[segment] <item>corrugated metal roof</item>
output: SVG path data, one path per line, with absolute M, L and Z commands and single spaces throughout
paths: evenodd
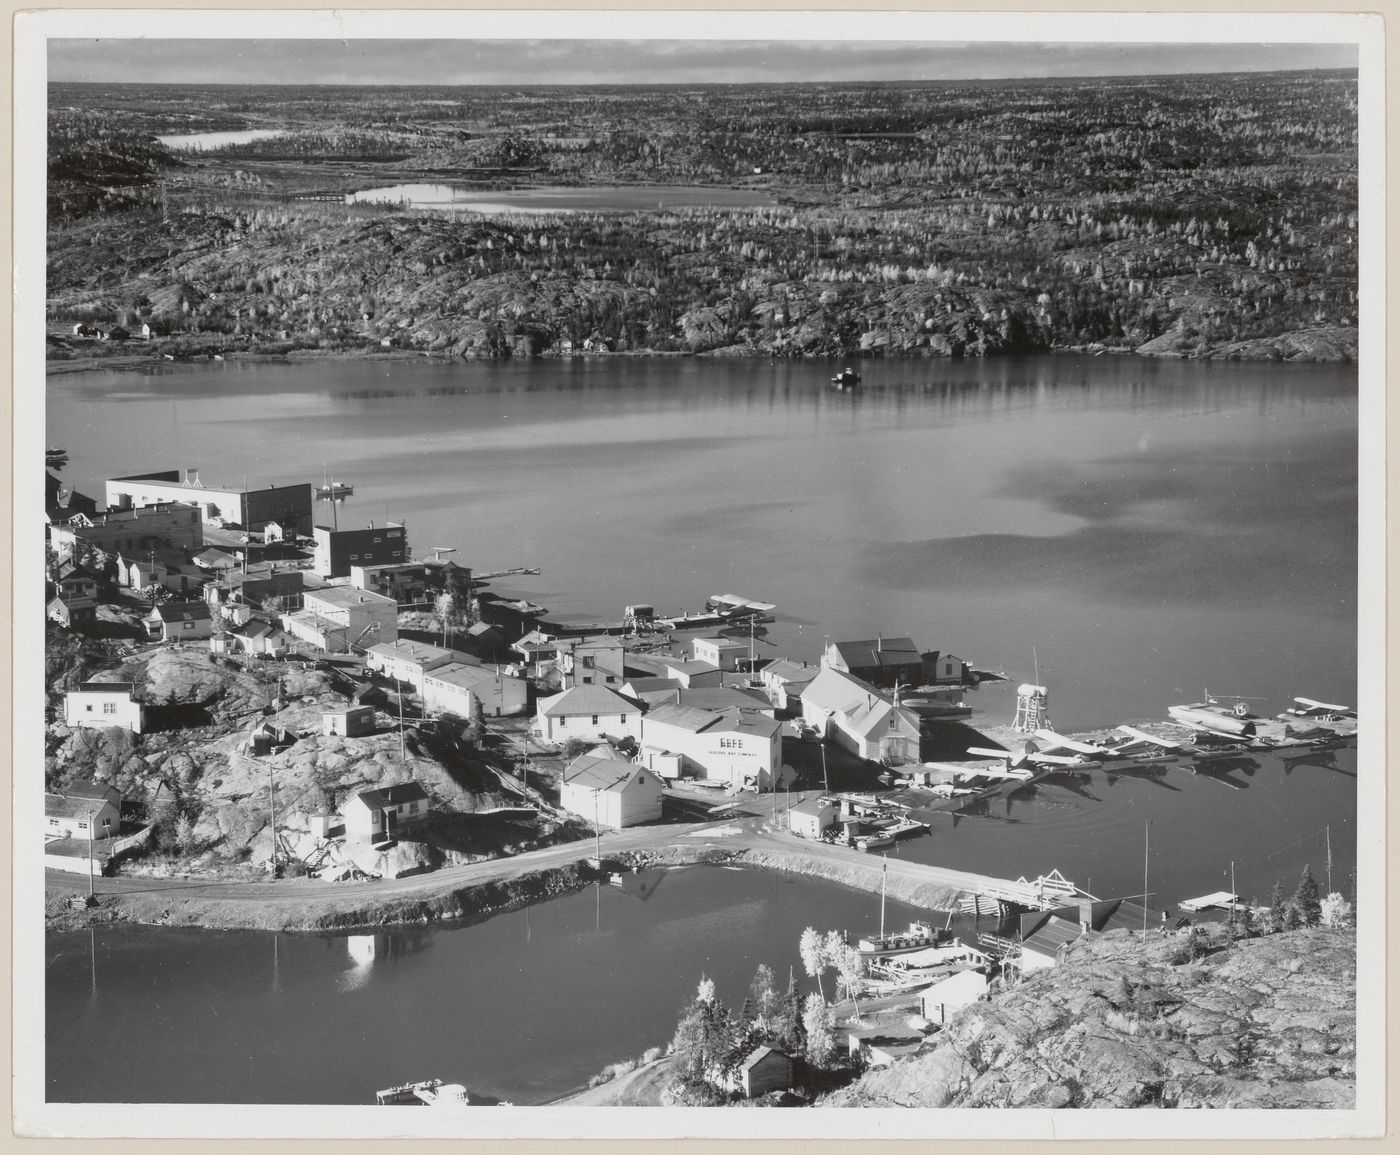
M 582 684 L 543 700 L 541 706 L 545 716 L 640 713 L 642 709 L 638 705 L 607 687 L 595 684 Z
M 883 667 L 921 663 L 923 659 L 918 648 L 910 637 L 891 637 L 890 638 L 836 642 L 834 646 L 841 658 L 852 668 Z
M 644 768 L 632 763 L 608 756 L 584 754 L 579 756 L 565 769 L 563 779 L 566 784 L 583 787 L 595 791 L 621 790 L 636 772 L 648 773 Z

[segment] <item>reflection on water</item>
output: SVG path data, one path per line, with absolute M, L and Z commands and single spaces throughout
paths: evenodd
M 771 206 L 779 203 L 765 191 L 693 186 L 620 187 L 616 186 L 546 187 L 505 190 L 484 190 L 437 183 L 403 183 L 346 193 L 345 203 L 395 204 L 420 209 L 476 212 L 486 214 L 545 214 L 567 212 L 624 212 L 695 207 L 732 208 Z
M 499 588 L 547 605 L 557 617 L 612 618 L 633 601 L 675 613 L 725 589 L 780 603 L 765 651 L 814 661 L 824 638 L 903 634 L 1021 679 L 1037 646 L 1061 728 L 1085 728 L 1155 715 L 1205 684 L 1281 702 L 1299 693 L 1354 700 L 1356 383 L 1352 367 L 1152 362 L 1129 358 L 1035 357 L 972 363 L 870 361 L 859 396 L 828 388 L 831 365 L 622 358 L 493 364 L 381 363 L 237 364 L 155 373 L 89 373 L 49 382 L 50 439 L 68 447 L 77 488 L 100 493 L 102 478 L 170 463 L 143 459 L 138 447 L 158 443 L 211 476 L 287 479 L 320 479 L 319 462 L 357 486 L 342 519 L 405 519 L 414 543 L 459 544 L 477 570 L 540 566 L 543 575 Z M 987 689 L 971 698 L 979 720 L 1010 717 L 1010 701 Z
M 220 131 L 186 134 L 170 134 L 158 136 L 157 139 L 169 149 L 200 152 L 231 145 L 245 144 L 260 140 L 275 138 L 286 135 L 286 130 L 274 129 L 253 129 L 249 130 Z

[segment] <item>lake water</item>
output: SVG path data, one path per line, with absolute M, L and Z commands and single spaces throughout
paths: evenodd
M 249 130 L 223 131 L 183 134 L 160 135 L 157 139 L 168 148 L 179 150 L 201 152 L 232 145 L 245 144 L 286 135 L 287 130 L 275 129 L 251 129 Z
M 621 212 L 698 207 L 727 208 L 767 207 L 779 203 L 770 194 L 757 190 L 679 186 L 633 187 L 549 187 L 506 190 L 469 189 L 445 184 L 411 183 L 357 191 L 346 195 L 346 203 L 401 204 L 412 208 L 498 214 L 552 214 L 572 212 Z
M 340 524 L 404 519 L 418 554 L 445 545 L 478 571 L 538 565 L 543 575 L 493 583 L 568 616 L 618 618 L 629 601 L 677 613 L 725 591 L 779 603 L 762 652 L 816 660 L 825 639 L 905 634 L 1011 677 L 969 696 L 979 721 L 1009 721 L 1016 682 L 1032 677 L 1034 645 L 1056 727 L 1069 731 L 1152 717 L 1203 692 L 1250 696 L 1270 715 L 1296 695 L 1355 702 L 1357 389 L 1350 367 L 1212 364 L 1059 356 L 976 362 L 869 362 L 859 394 L 830 389 L 831 364 L 683 359 L 447 364 L 422 362 L 242 364 L 64 375 L 48 380 L 49 443 L 69 450 L 68 482 L 99 496 L 105 476 L 197 465 L 206 484 L 338 479 L 356 486 Z M 378 1019 L 341 1015 L 339 972 L 353 973 L 344 941 L 127 929 L 98 934 L 99 989 L 131 995 L 166 1027 L 132 1016 L 128 1029 L 171 1030 L 191 1013 L 218 1028 L 202 1046 L 216 1080 L 174 1059 L 132 1072 L 73 1042 L 49 1068 L 55 1096 L 201 1098 L 226 1085 L 243 1095 L 361 1101 L 376 1086 L 432 1074 L 524 1103 L 561 1093 L 603 1065 L 660 1042 L 697 968 L 721 965 L 688 947 L 673 957 L 635 926 L 603 963 L 575 967 L 577 937 L 540 972 L 504 944 L 522 937 L 523 911 L 462 929 L 389 936 L 404 959 L 368 972 L 407 976 L 461 950 L 467 989 L 440 1005 L 402 985 Z M 1239 893 L 1264 899 L 1276 878 L 1290 890 L 1304 861 L 1321 877 L 1329 827 L 1336 887 L 1348 890 L 1355 853 L 1356 775 L 1380 773 L 1346 750 L 1313 761 L 1272 756 L 1195 777 L 1183 769 L 1047 781 L 994 799 L 892 853 L 1007 877 L 1057 869 L 1100 896 L 1141 892 L 1145 826 L 1151 822 L 1148 887 L 1163 904 L 1229 887 L 1232 860 Z M 747 892 L 710 891 L 703 873 L 669 876 L 659 893 L 751 968 L 773 946 Z M 479 1060 L 458 1007 L 524 1006 L 533 1035 L 501 1027 L 516 1058 Z M 290 1056 L 337 1054 L 330 1069 L 299 1073 L 294 1092 L 260 1073 L 266 1030 L 303 1001 L 310 1010 L 277 1035 Z M 50 1024 L 88 992 L 81 941 L 50 968 Z M 604 989 L 638 1011 L 639 1028 L 601 1037 L 576 1008 Z M 844 925 L 829 893 L 778 892 L 795 925 Z M 535 909 L 533 919 L 591 920 L 591 895 Z M 299 974 L 296 1001 L 271 1002 L 273 949 L 286 984 Z M 395 1017 L 440 1041 L 405 1051 Z M 322 1044 L 351 1037 L 364 1043 L 352 1056 Z M 106 957 L 131 978 L 102 980 Z
M 413 1079 L 436 1077 L 466 1084 L 474 1101 L 547 1102 L 583 1086 L 602 1066 L 668 1043 L 681 1008 L 704 974 L 737 1009 L 759 963 L 767 962 L 785 989 L 790 966 L 803 979 L 797 943 L 806 924 L 865 931 L 879 926 L 879 898 L 811 880 L 719 868 L 691 868 L 629 875 L 625 889 L 606 885 L 524 909 L 452 926 L 351 936 L 320 936 L 116 927 L 47 937 L 47 1096 L 50 1101 L 141 1102 L 372 1103 L 375 1090 Z M 917 912 L 890 901 L 887 924 L 902 928 Z M 141 1062 L 117 1062 L 102 1040 L 116 1040 Z

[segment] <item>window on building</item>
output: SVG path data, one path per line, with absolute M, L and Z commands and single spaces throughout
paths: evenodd
M 581 658 L 583 668 L 588 669 L 595 669 L 595 660 L 593 656 L 588 656 L 586 655 Z
M 194 622 L 186 622 L 182 624 L 182 629 L 187 630 L 194 630 Z
M 354 561 L 359 559 L 359 555 L 356 553 L 350 553 L 350 561 Z
M 599 723 L 599 715 L 591 715 L 591 724 L 595 726 Z
M 619 724 L 626 725 L 626 715 L 619 715 Z
M 90 713 L 94 711 L 94 707 L 92 703 L 85 704 L 85 711 Z
M 108 702 L 103 704 L 103 713 L 106 715 L 115 715 L 117 712 L 117 707 L 115 702 Z
M 78 822 L 78 830 L 88 830 L 88 822 Z
M 593 684 L 593 676 L 582 676 L 580 681 L 584 684 Z
M 605 683 L 611 684 L 615 682 L 616 678 L 612 675 L 605 675 Z
M 48 822 L 51 827 L 56 827 L 60 824 L 57 818 L 49 818 Z
M 382 539 L 377 536 L 372 539 L 373 544 L 380 544 Z

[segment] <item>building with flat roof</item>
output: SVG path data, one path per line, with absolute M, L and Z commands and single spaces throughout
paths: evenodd
M 188 503 L 166 503 L 143 508 L 88 515 L 79 513 L 63 524 L 51 525 L 49 532 L 50 545 L 62 557 L 78 559 L 88 550 L 99 550 L 114 558 L 118 554 L 135 556 L 153 549 L 198 550 L 203 548 L 203 524 L 198 507 Z
M 144 723 L 144 707 L 134 699 L 134 684 L 127 681 L 91 681 L 83 682 L 77 689 L 67 691 L 65 697 L 64 720 L 68 727 L 119 727 L 141 734 Z
M 719 709 L 682 705 L 659 705 L 642 717 L 639 760 L 667 779 L 688 774 L 705 780 L 723 782 L 734 789 L 769 787 L 782 761 L 782 724 L 762 710 L 762 703 L 754 702 L 752 708 L 730 706 Z
M 285 529 L 308 532 L 312 521 L 312 487 L 309 482 L 286 485 L 206 485 L 200 481 L 198 469 L 188 469 L 183 474 L 178 470 L 159 471 L 107 479 L 106 500 L 109 507 L 121 510 L 143 508 L 167 502 L 188 502 L 196 505 L 204 522 L 213 525 L 235 525 L 251 531 L 261 531 L 270 520 Z
M 391 598 L 345 586 L 333 586 L 304 593 L 302 611 L 282 616 L 282 625 L 287 632 L 327 653 L 342 653 L 397 639 L 397 603 Z
M 315 526 L 312 531 L 314 546 L 312 571 L 323 577 L 349 577 L 352 567 L 371 567 L 409 561 L 409 552 L 405 525 L 391 521 L 380 527 L 371 523 L 368 528 L 340 530 L 321 525 Z

